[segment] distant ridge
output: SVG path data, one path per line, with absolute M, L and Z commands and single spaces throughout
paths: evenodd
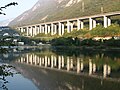
M 10 19 L 5 19 L 7 20 L 0 21 L 0 26 L 8 26 L 8 24 L 14 19 L 12 18 Z

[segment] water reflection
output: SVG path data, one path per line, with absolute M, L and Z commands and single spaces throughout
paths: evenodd
M 102 53 L 103 52 L 97 53 L 89 53 L 84 51 L 83 53 L 76 51 L 78 52 L 73 52 L 70 54 L 69 55 L 70 52 L 67 53 L 63 51 L 57 52 L 59 51 L 53 51 L 46 49 L 48 50 L 42 50 L 42 49 L 38 51 L 32 49 L 30 52 L 30 50 L 26 51 L 11 53 L 6 54 L 2 54 L 1 57 L 4 60 L 11 60 L 10 63 L 14 65 L 17 69 L 19 71 L 26 77 L 34 82 L 35 85 L 41 90 L 120 90 L 117 88 L 120 88 L 120 60 L 119 53 L 115 53 L 114 55 L 110 56 L 110 54 Z M 113 56 L 116 55 L 118 56 Z
M 112 70 L 112 66 L 108 65 L 110 64 L 104 63 L 101 65 L 101 62 L 99 65 L 99 62 L 97 62 L 90 58 L 87 58 L 87 61 L 86 58 L 78 57 L 74 57 L 61 55 L 57 55 L 53 53 L 54 54 L 44 55 L 46 54 L 42 55 L 41 53 L 34 54 L 36 53 L 28 53 L 26 54 L 25 54 L 21 57 L 16 60 L 16 62 L 22 63 L 30 65 L 33 65 L 38 67 L 52 69 L 56 70 L 60 70 L 66 72 L 74 73 L 79 74 L 83 74 L 88 75 L 93 77 L 102 78 L 112 78 L 110 77 Z M 113 77 L 112 79 L 114 79 Z

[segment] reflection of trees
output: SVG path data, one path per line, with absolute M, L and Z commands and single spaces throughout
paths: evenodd
M 8 81 L 6 79 L 7 76 L 12 76 L 12 78 L 14 74 L 18 74 L 17 73 L 13 71 L 14 67 L 10 65 L 4 65 L 6 64 L 0 66 L 0 88 L 4 90 L 8 90 L 7 85 L 6 87 L 6 83 L 8 83 Z

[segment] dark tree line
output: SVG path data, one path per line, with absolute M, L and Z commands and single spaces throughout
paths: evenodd
M 6 15 L 3 11 L 3 9 L 5 9 L 10 6 L 14 6 L 19 4 L 16 2 L 12 2 L 4 6 L 0 7 L 0 14 Z

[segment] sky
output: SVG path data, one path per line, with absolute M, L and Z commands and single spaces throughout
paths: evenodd
M 5 15 L 0 14 L 0 21 L 5 21 L 3 20 L 14 18 L 18 16 L 24 12 L 24 11 L 28 10 L 34 6 L 32 5 L 36 5 L 34 4 L 39 0 L 0 0 L 0 7 L 2 7 L 12 2 L 16 2 L 19 4 L 15 6 L 11 6 L 6 9 L 3 9 L 2 13 L 3 12 L 7 14 Z

